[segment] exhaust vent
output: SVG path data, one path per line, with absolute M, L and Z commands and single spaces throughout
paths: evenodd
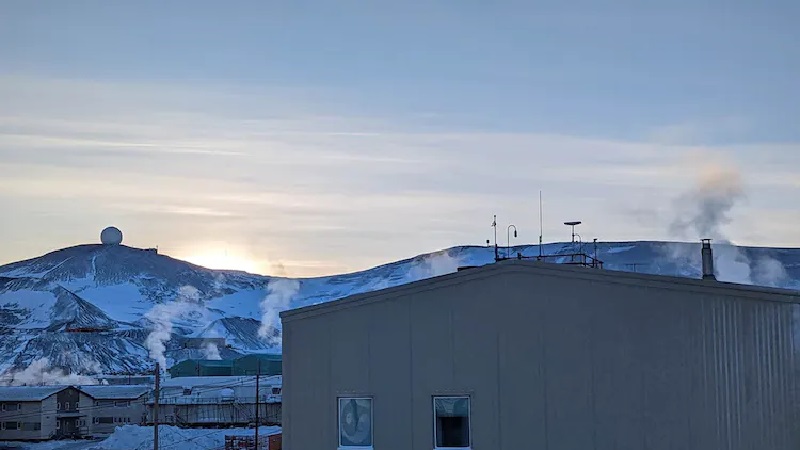
M 702 255 L 702 278 L 708 280 L 716 280 L 714 268 L 713 252 L 711 246 L 711 239 L 703 239 L 702 242 L 701 257 Z

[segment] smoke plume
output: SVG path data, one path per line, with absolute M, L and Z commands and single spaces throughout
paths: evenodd
M 267 288 L 267 294 L 260 304 L 261 314 L 261 324 L 259 330 L 259 336 L 273 346 L 281 347 L 282 341 L 282 337 L 279 314 L 280 312 L 289 308 L 291 301 L 298 293 L 300 289 L 300 282 L 289 278 L 274 278 L 269 281 Z
M 210 360 L 222 360 L 218 346 L 214 343 L 208 341 L 203 348 L 203 358 Z
M 166 359 L 165 357 L 166 345 L 172 338 L 173 326 L 173 320 L 195 309 L 199 304 L 199 290 L 189 286 L 180 287 L 178 298 L 170 303 L 166 303 L 158 304 L 145 314 L 145 318 L 153 324 L 153 328 L 145 341 L 145 345 L 149 352 L 151 358 L 160 364 L 162 370 L 166 369 Z
M 696 185 L 675 200 L 675 217 L 669 227 L 670 234 L 673 238 L 696 240 L 707 238 L 713 239 L 714 259 L 717 278 L 722 281 L 773 286 L 781 286 L 787 279 L 786 271 L 779 261 L 767 255 L 762 255 L 753 260 L 730 240 L 724 230 L 724 226 L 732 222 L 732 212 L 740 201 L 746 197 L 745 187 L 740 173 L 735 167 L 719 163 L 705 167 L 700 173 Z M 668 244 L 664 250 L 667 256 L 681 265 L 691 267 L 696 271 L 700 270 L 700 255 L 699 246 L 691 248 L 678 244 Z
M 62 385 L 94 385 L 99 384 L 97 380 L 88 376 L 76 374 L 66 374 L 61 368 L 54 368 L 50 366 L 50 360 L 45 357 L 33 361 L 28 367 L 23 370 L 6 374 L 4 378 L 4 385 L 13 386 L 39 386 Z
M 744 189 L 741 176 L 735 169 L 722 167 L 709 167 L 702 172 L 696 186 L 675 200 L 676 216 L 670 225 L 670 234 L 683 238 L 690 235 L 722 241 L 727 241 L 723 231 L 722 227 L 732 221 L 730 214 L 737 202 L 744 197 Z

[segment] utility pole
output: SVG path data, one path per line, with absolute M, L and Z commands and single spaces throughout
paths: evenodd
M 154 416 L 154 450 L 159 450 L 159 408 L 160 386 L 160 364 L 156 362 L 155 371 L 155 381 L 154 404 L 153 414 Z
M 259 450 L 259 437 L 260 415 L 260 398 L 259 394 L 260 386 L 260 376 L 261 362 L 259 359 L 257 367 L 256 383 L 255 388 L 256 392 L 255 409 L 255 450 Z

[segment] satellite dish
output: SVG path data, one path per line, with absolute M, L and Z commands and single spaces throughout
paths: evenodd
M 101 235 L 101 243 L 105 245 L 120 245 L 123 239 L 123 234 L 118 228 L 114 227 L 109 227 L 102 230 Z

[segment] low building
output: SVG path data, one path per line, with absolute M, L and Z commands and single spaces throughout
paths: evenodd
M 285 375 L 283 440 L 286 449 L 340 449 L 423 450 L 451 448 L 469 449 L 746 449 L 795 450 L 800 441 L 800 292 L 730 284 L 714 281 L 619 272 L 522 260 L 510 260 L 405 285 L 281 313 Z
M 282 374 L 282 356 L 278 354 L 250 354 L 238 358 L 217 360 L 201 359 L 187 359 L 174 364 L 168 371 L 172 378 L 187 377 L 230 376 L 254 376 L 260 371 L 260 375 L 273 376 Z
M 22 440 L 27 441 L 66 438 L 102 437 L 111 434 L 116 426 L 143 423 L 146 418 L 145 400 L 152 389 L 147 386 L 28 386 L 0 387 L 0 441 Z
M 146 420 L 146 401 L 152 391 L 151 387 L 138 385 L 128 386 L 95 385 L 78 387 L 82 394 L 80 402 L 80 409 L 86 413 L 81 422 L 85 428 L 82 432 L 82 436 L 103 437 L 112 434 L 117 426 L 133 424 L 144 424 Z
M 188 359 L 175 364 L 168 370 L 172 378 L 187 377 L 229 376 L 233 376 L 233 360 L 219 360 L 197 359 Z
M 164 380 L 161 386 L 159 402 L 159 419 L 160 423 L 182 426 L 200 427 L 217 426 L 243 426 L 255 423 L 256 399 L 255 391 L 256 377 L 182 377 Z M 278 376 L 269 377 L 261 376 L 259 388 L 259 423 L 266 425 L 279 425 L 282 421 L 281 403 L 274 401 L 279 398 L 282 385 L 282 377 Z M 153 423 L 154 398 L 150 397 L 147 402 L 148 408 L 147 423 Z
M 56 437 L 59 428 L 58 421 L 58 394 L 68 388 L 61 386 L 48 387 L 23 386 L 1 386 L 0 391 L 0 441 L 21 440 L 45 440 Z
M 233 375 L 242 376 L 250 376 L 258 374 L 269 376 L 282 375 L 282 356 L 279 354 L 249 354 L 233 360 Z

